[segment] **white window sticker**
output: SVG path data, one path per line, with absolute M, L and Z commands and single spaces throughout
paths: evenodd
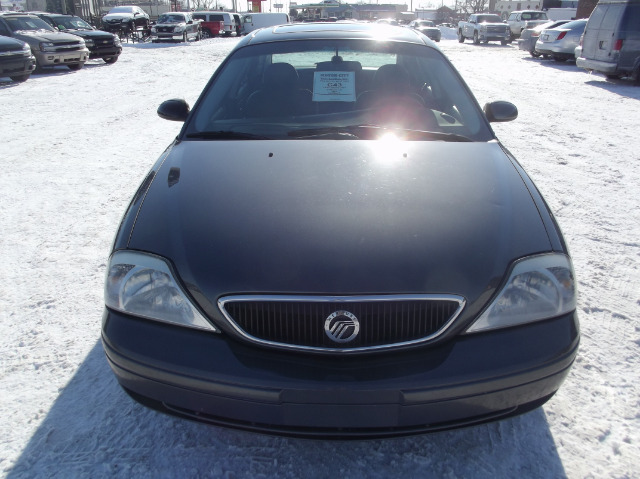
M 319 102 L 326 101 L 335 101 L 356 102 L 355 87 L 355 72 L 325 71 L 314 72 L 313 97 L 313 101 Z

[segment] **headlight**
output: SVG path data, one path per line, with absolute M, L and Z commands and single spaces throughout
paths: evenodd
M 31 49 L 29 44 L 25 44 L 22 49 L 22 53 L 27 54 L 31 52 Z
M 480 25 L 479 29 L 480 31 L 484 31 L 488 28 L 484 25 Z
M 94 45 L 94 41 L 90 39 L 85 39 L 84 41 L 87 47 L 93 47 Z
M 51 52 L 55 51 L 55 47 L 54 43 L 48 42 L 41 42 L 40 45 L 40 50 L 44 52 Z
M 174 33 L 179 33 L 184 31 L 185 27 L 183 26 L 177 26 L 175 27 L 174 28 Z
M 168 264 L 159 257 L 141 253 L 128 251 L 121 251 L 114 254 L 109 263 L 105 287 L 105 304 L 110 308 L 132 315 L 155 320 L 209 331 L 218 332 L 202 315 L 191 302 L 177 282 Z
M 519 325 L 550 318 L 571 312 L 576 308 L 576 293 L 574 275 L 570 259 L 564 254 L 548 254 L 527 258 L 516 262 L 506 283 L 498 295 L 484 312 L 471 326 L 467 331 L 471 333 Z
M 117 46 L 121 46 L 121 42 L 119 37 L 116 35 L 114 35 L 114 45 Z

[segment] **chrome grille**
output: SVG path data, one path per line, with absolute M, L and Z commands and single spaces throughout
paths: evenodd
M 249 341 L 273 346 L 302 350 L 344 352 L 395 348 L 428 341 L 440 336 L 453 322 L 464 306 L 464 298 L 452 295 L 389 295 L 390 296 L 330 297 L 274 296 L 237 296 L 221 298 L 218 305 L 226 318 L 236 331 Z M 359 333 L 348 343 L 333 341 L 325 330 L 325 323 L 330 315 L 339 311 L 345 311 L 356 317 L 359 324 Z

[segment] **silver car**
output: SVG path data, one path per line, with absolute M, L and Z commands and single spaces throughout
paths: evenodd
M 558 61 L 565 61 L 569 59 L 575 59 L 574 55 L 575 49 L 579 44 L 580 38 L 584 31 L 588 19 L 581 19 L 572 21 L 555 28 L 543 30 L 538 39 L 535 46 L 535 51 L 543 55 L 549 56 Z
M 541 54 L 535 50 L 535 46 L 540 34 L 543 30 L 556 28 L 569 22 L 571 20 L 560 20 L 558 21 L 552 21 L 536 26 L 536 27 L 523 30 L 520 37 L 517 42 L 520 50 L 528 51 L 533 57 L 539 57 Z

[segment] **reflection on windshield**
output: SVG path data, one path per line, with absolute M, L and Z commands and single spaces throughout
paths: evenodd
M 353 40 L 313 41 L 309 40 L 252 45 L 237 50 L 222 67 L 194 110 L 185 130 L 188 139 L 230 139 L 234 137 L 249 139 L 318 139 L 370 140 L 391 131 L 406 139 L 418 141 L 489 141 L 493 135 L 475 101 L 450 64 L 438 50 L 426 46 L 402 43 Z
M 183 23 L 186 21 L 185 20 L 184 16 L 180 15 L 168 15 L 162 14 L 158 19 L 158 23 Z

